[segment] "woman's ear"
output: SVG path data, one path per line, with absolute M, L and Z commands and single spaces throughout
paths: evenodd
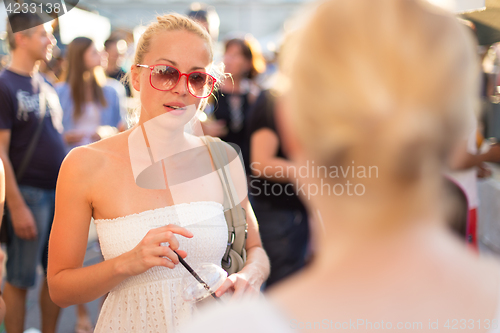
M 134 65 L 131 66 L 130 76 L 131 80 L 130 80 L 133 87 L 136 91 L 140 91 L 140 76 L 141 72 L 140 68 L 139 68 Z

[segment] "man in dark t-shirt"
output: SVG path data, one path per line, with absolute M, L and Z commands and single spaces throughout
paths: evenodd
M 47 263 L 48 239 L 54 212 L 56 180 L 61 163 L 65 156 L 65 149 L 61 134 L 62 130 L 62 112 L 57 95 L 52 87 L 37 71 L 39 61 L 46 60 L 52 49 L 52 37 L 46 30 L 38 16 L 30 13 L 19 13 L 9 17 L 10 23 L 34 27 L 29 29 L 14 33 L 8 23 L 7 29 L 12 61 L 0 74 L 0 157 L 5 165 L 7 215 L 5 221 L 10 241 L 7 246 L 6 282 L 4 288 L 4 298 L 6 305 L 5 327 L 8 332 L 20 332 L 24 331 L 25 307 L 27 290 L 35 285 L 37 265 L 41 262 L 46 273 Z M 59 309 L 50 299 L 45 278 L 41 288 L 40 302 L 41 306 L 42 328 L 43 332 L 55 332 Z M 24 172 L 20 170 L 31 142 L 35 143 L 34 150 L 29 159 Z M 40 134 L 35 142 L 33 138 L 40 125 Z

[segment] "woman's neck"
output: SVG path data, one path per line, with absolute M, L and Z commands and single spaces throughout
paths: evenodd
M 357 266 L 367 264 L 397 249 L 414 244 L 423 239 L 422 235 L 432 235 L 436 231 L 444 229 L 438 209 L 431 209 L 424 213 L 417 215 L 409 211 L 405 214 L 401 211 L 391 215 L 391 205 L 387 205 L 387 211 L 375 209 L 371 211 L 369 207 L 358 209 L 359 213 L 353 213 L 353 205 L 349 213 L 338 205 L 331 205 L 319 206 L 314 215 L 315 224 L 313 234 L 320 250 L 315 256 L 315 260 L 311 267 L 313 270 L 334 272 L 344 267 L 352 267 L 355 261 Z
M 39 63 L 35 60 L 34 60 L 29 57 L 24 55 L 23 53 L 17 52 L 12 58 L 12 60 L 8 67 L 9 70 L 15 73 L 26 76 L 33 76 L 34 73 L 38 71 Z
M 141 129 L 146 141 L 146 145 L 151 148 L 156 159 L 161 159 L 175 154 L 186 149 L 188 142 L 183 127 L 170 129 L 161 122 L 160 116 L 152 118 L 148 117 L 143 110 L 137 126 Z

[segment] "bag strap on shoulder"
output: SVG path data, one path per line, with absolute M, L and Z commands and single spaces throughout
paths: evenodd
M 231 248 L 246 259 L 245 245 L 246 241 L 246 232 L 247 228 L 245 210 L 241 207 L 240 202 L 237 198 L 236 190 L 230 174 L 229 167 L 228 155 L 222 140 L 209 136 L 202 137 L 202 139 L 207 146 L 211 155 L 214 164 L 222 184 L 224 195 L 224 212 L 228 228 L 228 241 L 226 251 L 223 257 L 223 262 L 227 262 Z

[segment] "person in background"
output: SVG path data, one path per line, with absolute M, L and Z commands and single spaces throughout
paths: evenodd
M 125 40 L 116 38 L 109 38 L 104 44 L 105 51 L 107 54 L 107 58 L 106 75 L 110 78 L 114 79 L 120 82 L 125 87 L 126 97 L 131 97 L 131 90 L 129 85 L 121 80 L 128 74 L 122 69 L 120 65 L 123 54 L 123 50 L 119 50 L 118 43 L 125 43 L 126 48 L 126 44 Z
M 260 52 L 260 48 L 257 41 L 249 35 L 244 38 L 235 38 L 228 40 L 225 44 L 225 51 L 223 59 L 225 70 L 229 75 L 225 78 L 219 90 L 214 93 L 212 119 L 204 122 L 203 130 L 207 135 L 216 136 L 227 142 L 235 144 L 240 147 L 246 172 L 249 175 L 249 138 L 246 131 L 246 128 L 250 114 L 251 107 L 260 93 L 260 88 L 253 82 L 257 75 L 265 70 L 265 62 Z
M 213 6 L 209 6 L 203 3 L 195 2 L 190 5 L 190 7 L 187 16 L 203 26 L 212 38 L 212 42 L 216 45 L 218 38 L 219 34 L 219 30 L 220 20 L 218 14 Z M 215 61 L 219 60 L 216 57 Z
M 500 163 L 500 144 L 492 144 L 486 152 L 478 152 L 477 141 L 477 121 L 472 111 L 468 117 L 468 134 L 462 138 L 452 154 L 450 155 L 449 164 L 449 171 L 446 175 L 459 186 L 465 194 L 467 200 L 466 207 L 467 205 L 466 242 L 476 249 L 478 249 L 477 228 L 477 209 L 479 205 L 478 190 L 477 185 L 478 171 L 488 170 L 484 163 L 489 162 Z
M 478 144 L 478 137 L 480 137 L 480 128 L 476 114 L 475 109 L 471 108 L 465 118 L 467 127 L 464 135 L 460 140 L 450 157 L 449 162 L 449 170 L 446 175 L 452 181 L 463 191 L 466 197 L 466 202 L 467 209 L 465 235 L 467 243 L 474 249 L 478 250 L 477 227 L 477 209 L 479 205 L 478 188 L 477 182 L 478 174 L 482 176 L 488 176 L 491 172 L 485 163 L 489 162 L 500 163 L 500 144 L 491 144 L 486 151 L 480 151 L 480 144 Z M 489 77 L 483 70 L 482 62 L 489 48 L 487 46 L 479 55 L 478 61 L 481 75 L 481 106 L 480 115 L 486 115 L 488 107 L 491 106 L 489 99 L 493 92 L 492 86 L 489 82 Z M 460 20 L 471 32 L 475 37 L 477 32 L 475 27 L 470 21 Z
M 120 125 L 121 119 L 121 112 L 120 107 L 123 103 L 118 94 L 115 87 L 110 84 L 111 80 L 117 83 L 125 95 L 124 88 L 115 80 L 103 78 L 101 65 L 102 57 L 91 40 L 85 37 L 79 37 L 72 41 L 67 47 L 67 66 L 64 73 L 67 82 L 56 87 L 63 109 L 64 114 L 65 136 L 67 144 L 72 148 L 101 139 L 101 135 L 97 132 L 101 125 L 116 127 Z M 74 328 L 77 333 L 93 332 L 93 325 L 85 304 L 77 304 L 77 321 Z M 80 105 L 80 111 L 78 111 L 76 105 Z M 80 99 L 80 103 L 73 102 Z
M 53 85 L 57 84 L 59 82 L 62 75 L 62 69 L 63 59 L 60 48 L 55 45 L 54 44 L 52 52 L 52 58 L 48 61 L 44 61 L 40 63 L 39 71 L 50 84 Z
M 101 139 L 102 133 L 97 132 L 104 124 L 115 129 L 121 123 L 120 106 L 120 99 L 115 89 L 106 84 L 106 78 L 101 66 L 102 56 L 91 39 L 84 37 L 76 37 L 67 47 L 67 65 L 64 82 L 56 87 L 63 111 L 64 138 L 69 149 L 82 145 L 91 143 Z
M 48 240 L 54 214 L 56 179 L 66 152 L 62 134 L 62 112 L 57 95 L 53 88 L 38 72 L 38 65 L 40 61 L 49 59 L 54 42 L 51 33 L 47 31 L 40 17 L 30 13 L 18 13 L 9 17 L 7 32 L 12 62 L 0 74 L 0 153 L 0 157 L 4 163 L 6 184 L 7 227 L 10 239 L 7 248 L 6 278 L 3 295 L 6 306 L 5 326 L 8 333 L 20 333 L 24 331 L 26 297 L 28 289 L 36 285 L 37 265 L 41 262 L 46 273 L 47 267 Z M 46 278 L 41 285 L 40 306 L 43 332 L 55 332 L 60 308 L 50 299 Z M 30 26 L 34 28 L 13 33 L 11 26 Z M 34 142 L 32 153 L 27 151 Z M 32 139 L 37 132 L 39 138 Z
M 459 23 L 454 15 L 421 0 L 330 0 L 320 2 L 305 21 L 302 28 L 291 35 L 282 48 L 280 65 L 282 94 L 277 111 L 277 122 L 286 152 L 295 165 L 304 203 L 315 216 L 313 230 L 317 243 L 314 261 L 299 274 L 277 285 L 267 293 L 269 302 L 234 304 L 205 314 L 189 332 L 239 332 L 281 333 L 314 330 L 354 330 L 365 332 L 405 329 L 412 332 L 448 332 L 456 324 L 475 332 L 499 333 L 500 307 L 500 266 L 495 258 L 479 257 L 450 231 L 444 219 L 442 171 L 447 165 L 449 155 L 466 130 L 464 119 L 479 99 L 479 76 L 476 46 L 470 33 Z M 336 174 L 335 169 L 340 167 L 351 172 Z
M 259 222 L 259 230 L 264 248 L 269 257 L 271 265 L 271 272 L 266 282 L 266 288 L 296 272 L 305 266 L 309 240 L 308 213 L 296 194 L 292 176 L 283 171 L 293 166 L 282 149 L 282 139 L 277 129 L 275 117 L 275 106 L 276 92 L 272 90 L 266 90 L 261 92 L 251 111 L 248 127 L 250 142 L 250 172 L 249 191 L 253 209 Z
M 126 72 L 118 64 L 122 62 L 123 54 L 127 44 L 125 40 L 117 37 L 110 37 L 105 43 L 104 61 L 103 65 L 105 69 L 107 78 L 106 85 L 114 89 L 118 96 L 120 108 L 120 115 L 122 120 L 117 127 L 120 132 L 124 131 L 127 127 L 125 119 L 127 119 L 128 113 L 127 107 L 128 103 L 127 99 L 132 97 L 132 93 L 129 82 L 126 79 Z M 119 49 L 118 45 L 121 45 Z
M 4 164 L 0 158 L 0 216 L 3 216 L 4 211 L 5 199 L 5 173 Z M 0 324 L 2 323 L 5 317 L 6 311 L 5 303 L 0 290 Z M 3 270 L 3 266 L 5 258 L 4 252 L 0 248 L 0 285 L 2 284 Z M 0 228 L 2 223 L 0 219 Z

